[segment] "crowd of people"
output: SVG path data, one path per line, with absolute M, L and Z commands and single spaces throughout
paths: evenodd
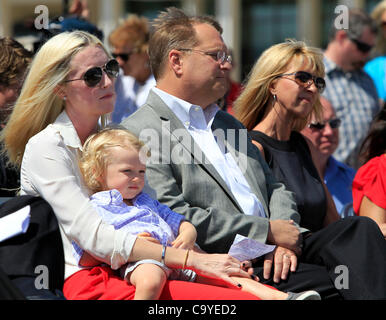
M 222 27 L 212 16 L 188 15 L 182 10 L 172 7 L 165 9 L 153 21 L 132 14 L 108 36 L 108 49 L 97 36 L 82 30 L 62 31 L 45 41 L 34 56 L 11 38 L 1 39 L 0 47 L 1 181 L 1 191 L 20 188 L 19 193 L 1 195 L 41 197 L 57 219 L 64 255 L 64 284 L 61 289 L 64 299 L 105 300 L 159 299 L 176 300 L 259 300 L 386 299 L 386 205 L 384 167 L 386 163 L 386 118 L 382 90 L 386 90 L 384 76 L 371 72 L 374 61 L 384 61 L 386 1 L 382 1 L 375 9 L 372 17 L 361 10 L 349 10 L 349 30 L 339 30 L 332 24 L 329 43 L 325 51 L 294 39 L 276 44 L 263 51 L 235 96 L 231 79 L 232 56 L 222 37 Z M 347 266 L 349 287 L 336 287 L 336 266 Z M 236 245 L 243 254 L 241 259 L 230 252 Z M 19 281 L 12 284 L 28 298 Z M 268 251 L 259 256 L 262 247 Z M 51 298 L 59 298 L 53 291 Z

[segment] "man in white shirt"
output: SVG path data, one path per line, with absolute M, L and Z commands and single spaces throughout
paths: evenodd
M 149 185 L 156 193 L 158 201 L 169 206 L 172 210 L 184 215 L 197 228 L 197 242 L 206 252 L 228 252 L 237 234 L 262 242 L 276 245 L 274 252 L 266 255 L 256 265 L 255 271 L 261 280 L 284 291 L 314 289 L 326 297 L 339 296 L 333 284 L 336 276 L 330 270 L 336 263 L 341 264 L 340 257 L 333 254 L 328 243 L 334 236 L 341 235 L 341 225 L 330 227 L 328 232 L 319 231 L 315 237 L 299 226 L 300 220 L 293 194 L 287 190 L 283 184 L 277 182 L 256 147 L 252 143 L 241 123 L 227 113 L 220 110 L 214 103 L 223 96 L 227 88 L 226 78 L 231 68 L 231 58 L 221 36 L 222 29 L 216 21 L 208 17 L 188 17 L 179 9 L 169 8 L 155 19 L 149 45 L 150 62 L 157 84 L 150 92 L 146 104 L 135 113 L 123 121 L 122 125 L 134 133 L 150 147 L 151 157 L 147 163 L 147 177 Z M 362 289 L 350 282 L 350 290 L 338 292 L 346 298 L 363 298 Z M 364 262 L 354 276 L 367 279 Z M 360 223 L 348 221 L 349 227 L 363 227 Z M 362 262 L 366 255 L 359 250 L 357 257 Z M 386 296 L 385 292 L 376 292 L 375 296 Z M 350 269 L 352 261 L 347 260 Z M 297 261 L 301 256 L 302 262 Z
M 149 142 L 152 156 L 147 165 L 149 186 L 155 190 L 158 198 L 174 210 L 187 216 L 196 226 L 198 233 L 198 243 L 205 250 L 213 252 L 227 252 L 237 233 L 264 243 L 269 238 L 273 238 L 271 223 L 267 218 L 269 212 L 278 219 L 300 221 L 291 193 L 285 190 L 283 185 L 276 182 L 255 148 L 250 142 L 242 125 L 231 116 L 221 112 L 214 102 L 225 93 L 227 86 L 226 77 L 231 68 L 231 61 L 216 22 L 202 21 L 193 26 L 202 44 L 191 50 L 186 40 L 181 41 L 185 46 L 169 51 L 167 63 L 158 68 L 152 65 L 157 82 L 157 87 L 151 90 L 146 104 L 132 116 L 122 122 L 124 126 L 138 135 L 140 139 Z M 295 251 L 300 251 L 301 236 L 297 227 L 287 221 L 283 222 L 282 228 L 288 231 L 281 238 L 281 243 Z M 217 223 L 230 225 L 232 232 L 227 231 L 221 232 Z M 219 212 L 218 221 L 215 225 L 209 222 L 214 212 Z M 160 166 L 168 170 L 158 176 Z M 253 152 L 253 160 L 246 156 L 248 152 Z M 171 14 L 179 14 L 180 10 L 174 9 Z M 214 179 L 208 184 L 208 174 Z M 150 103 L 154 106 L 150 111 L 147 107 Z M 285 208 L 281 206 L 282 202 L 287 204 Z M 207 210 L 211 206 L 212 214 Z M 235 212 L 244 214 L 235 216 Z M 178 175 L 171 170 L 178 170 Z

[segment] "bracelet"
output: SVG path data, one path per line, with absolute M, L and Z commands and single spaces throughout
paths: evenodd
M 162 264 L 166 265 L 165 262 L 165 256 L 166 250 L 166 246 L 164 245 L 162 249 L 162 251 L 161 260 Z
M 189 255 L 190 249 L 188 249 L 185 257 L 184 263 L 182 269 L 185 270 L 186 265 Z

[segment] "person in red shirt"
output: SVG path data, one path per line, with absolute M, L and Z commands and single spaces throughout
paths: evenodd
M 353 204 L 354 210 L 357 215 L 369 217 L 376 221 L 380 227 L 383 234 L 386 238 L 386 148 L 386 111 L 385 106 L 376 116 L 371 126 L 368 134 L 363 143 L 359 157 L 360 162 L 362 165 L 357 172 L 353 182 Z

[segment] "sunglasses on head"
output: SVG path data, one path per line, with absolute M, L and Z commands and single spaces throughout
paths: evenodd
M 115 78 L 118 76 L 119 72 L 119 66 L 118 62 L 114 59 L 110 59 L 104 66 L 100 67 L 93 67 L 89 69 L 83 74 L 82 78 L 76 79 L 67 80 L 64 82 L 69 82 L 81 80 L 84 80 L 87 86 L 90 87 L 94 87 L 98 85 L 102 79 L 103 77 L 103 71 L 111 78 Z
M 132 50 L 131 52 L 123 53 L 112 53 L 112 55 L 115 59 L 118 58 L 122 59 L 125 62 L 127 62 L 132 54 L 134 53 Z
M 309 128 L 317 130 L 321 130 L 325 128 L 326 124 L 328 123 L 330 127 L 333 129 L 335 129 L 339 127 L 341 123 L 341 119 L 337 118 L 326 121 L 328 122 L 326 123 L 319 123 L 321 122 L 314 123 L 310 123 L 308 126 Z
M 311 85 L 312 81 L 313 82 L 320 93 L 322 93 L 324 90 L 326 86 L 325 80 L 323 78 L 314 76 L 308 72 L 304 71 L 297 71 L 297 72 L 285 74 L 278 75 L 278 77 L 293 75 L 295 76 L 295 82 L 299 85 L 303 87 L 307 87 Z
M 358 50 L 364 53 L 368 53 L 373 47 L 373 46 L 363 42 L 359 40 L 350 38 L 350 39 L 356 46 Z

